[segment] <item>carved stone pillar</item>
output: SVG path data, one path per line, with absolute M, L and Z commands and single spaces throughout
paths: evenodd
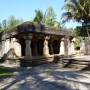
M 48 56 L 50 56 L 49 52 L 48 41 L 49 37 L 46 36 L 44 41 L 43 54 L 43 55 L 47 57 Z
M 60 49 L 59 54 L 61 55 L 65 55 L 65 47 L 64 38 L 62 38 L 60 44 Z
M 70 50 L 70 41 L 68 36 L 66 36 L 65 35 L 64 40 L 65 52 L 66 57 L 68 54 L 69 56 Z
M 68 43 L 67 46 L 68 44 L 68 55 L 71 55 L 71 42 L 69 38 L 67 39 Z
M 27 60 L 31 58 L 32 58 L 32 54 L 31 47 L 31 42 L 32 36 L 31 35 L 29 36 L 25 36 L 25 42 L 26 46 L 25 51 L 25 59 L 27 59 Z
M 71 48 L 70 52 L 71 50 L 71 55 L 76 53 L 75 50 L 75 43 L 74 45 L 75 41 L 75 39 L 74 37 L 71 41 Z

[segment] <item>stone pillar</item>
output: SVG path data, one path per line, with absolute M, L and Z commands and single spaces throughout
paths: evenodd
M 60 49 L 59 54 L 61 55 L 65 55 L 65 47 L 64 38 L 62 38 L 60 44 Z
M 76 53 L 75 50 L 75 39 L 74 37 L 71 41 L 71 48 L 70 52 L 71 50 L 71 55 L 75 54 Z
M 50 37 L 46 36 L 44 41 L 43 54 L 43 55 L 47 57 L 51 55 L 49 53 L 48 40 L 49 38 Z
M 65 49 L 65 53 L 66 57 L 68 55 L 70 55 L 70 46 L 71 48 L 70 44 L 70 40 L 68 36 L 65 36 L 64 39 Z
M 85 41 L 82 43 L 86 43 L 85 44 L 84 48 L 85 46 L 85 52 L 83 49 L 84 53 L 84 54 L 89 55 L 90 55 L 90 37 L 85 37 Z M 81 48 L 81 47 L 80 46 L 80 48 Z
M 82 43 L 81 41 L 80 48 L 80 54 L 85 54 L 85 44 L 84 40 Z M 87 49 L 86 49 L 87 52 L 89 50 Z
M 67 41 L 67 43 L 68 55 L 71 55 L 71 42 L 68 36 Z
M 27 60 L 31 58 L 32 58 L 32 54 L 31 47 L 31 42 L 32 36 L 30 35 L 31 36 L 26 36 L 25 39 L 26 48 L 25 49 L 25 59 L 27 59 Z
M 5 46 L 6 50 L 5 49 L 6 53 L 5 51 L 6 55 L 9 51 L 10 49 L 10 39 L 7 39 L 6 42 Z
M 32 56 L 31 49 L 30 45 L 31 47 L 31 40 L 25 40 L 26 45 L 25 52 L 26 59 L 30 59 Z

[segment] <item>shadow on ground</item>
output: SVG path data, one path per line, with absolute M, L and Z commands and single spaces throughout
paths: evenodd
M 14 72 L 17 72 L 17 75 L 15 76 L 5 78 L 4 77 L 0 83 L 0 89 L 5 90 L 13 90 L 11 89 L 18 90 L 82 90 L 82 88 L 87 88 L 87 90 L 89 90 L 90 88 L 90 83 L 81 81 L 79 80 L 87 78 L 86 79 L 89 77 L 87 75 L 90 75 L 90 73 L 89 72 L 84 74 L 84 72 L 80 71 L 76 71 L 68 69 L 63 69 L 62 67 L 62 69 L 56 64 L 46 64 L 48 65 L 43 65 L 36 67 L 19 68 L 15 68 L 7 69 Z M 89 80 L 90 78 L 88 79 Z

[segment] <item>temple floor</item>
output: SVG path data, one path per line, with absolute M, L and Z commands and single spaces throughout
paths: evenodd
M 81 71 L 69 68 L 60 68 L 62 67 L 58 64 L 43 64 L 45 65 L 41 65 L 36 67 L 18 68 L 8 68 L 13 71 L 14 71 L 15 75 L 16 74 L 15 76 L 7 77 L 0 77 L 0 90 L 90 90 L 90 71 Z

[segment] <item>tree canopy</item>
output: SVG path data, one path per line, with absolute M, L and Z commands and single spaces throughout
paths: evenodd
M 38 23 L 42 23 L 47 26 L 50 27 L 54 27 L 52 28 L 56 27 L 54 28 L 60 28 L 61 27 L 60 23 L 56 20 L 56 15 L 53 8 L 52 7 L 48 7 L 45 12 L 44 14 L 41 10 L 35 10 L 36 15 L 35 16 L 33 20 L 33 21 Z
M 64 9 L 67 10 L 63 13 L 62 17 L 63 16 L 64 21 L 66 21 L 72 19 L 82 23 L 83 24 L 87 23 L 85 24 L 90 23 L 90 0 L 66 0 L 65 2 Z
M 35 10 L 36 15 L 35 16 L 33 20 L 33 21 L 38 23 L 42 23 L 43 21 L 44 16 L 42 11 L 40 10 Z
M 22 18 L 21 20 L 17 19 L 13 16 L 10 16 L 7 21 L 6 18 L 4 21 L 3 19 L 1 23 L 0 21 L 0 31 L 7 30 L 9 30 L 14 27 L 22 23 L 23 22 Z
M 83 25 L 81 27 L 77 28 L 77 31 L 82 31 L 85 32 L 83 31 L 87 32 L 88 36 L 89 34 L 89 29 L 86 27 L 90 27 L 90 0 L 65 0 L 65 4 L 63 8 L 64 8 L 65 12 L 63 13 L 62 18 L 64 20 L 62 20 L 64 23 L 69 20 L 74 20 L 81 23 Z M 83 32 L 79 32 L 81 33 Z

